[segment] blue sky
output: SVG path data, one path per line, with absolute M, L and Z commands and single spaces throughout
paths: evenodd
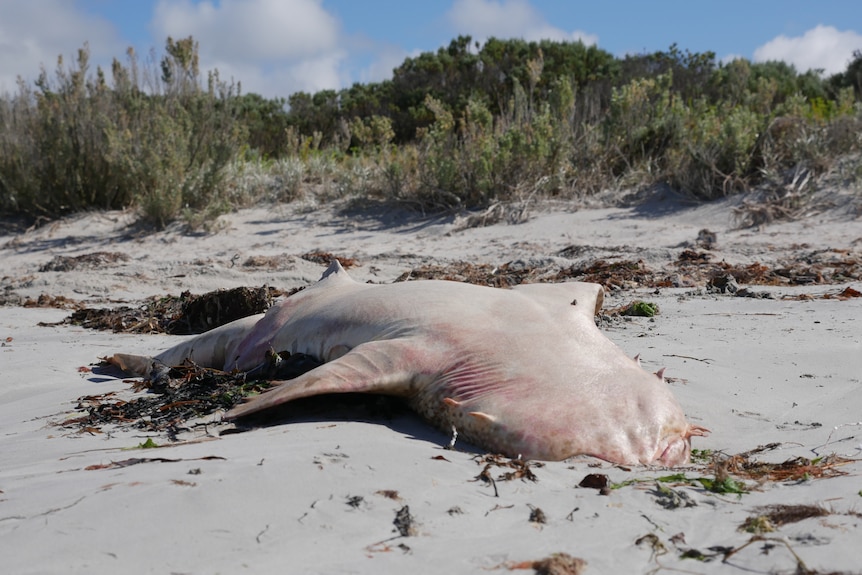
M 144 56 L 153 48 L 161 50 L 168 35 L 178 38 L 192 35 L 199 41 L 202 68 L 217 68 L 223 78 L 231 77 L 242 82 L 243 91 L 285 97 L 298 90 L 338 89 L 356 82 L 378 81 L 390 76 L 392 69 L 407 57 L 444 46 L 461 33 L 480 41 L 489 37 L 568 40 L 581 39 L 618 55 L 667 49 L 673 43 L 692 51 L 714 51 L 719 59 L 786 60 L 802 71 L 814 67 L 832 73 L 843 70 L 854 49 L 862 49 L 862 3 L 858 0 L 726 0 L 709 2 L 694 0 L 617 0 L 612 2 L 565 0 L 17 0 L 1 0 L 0 5 L 0 91 L 14 90 L 16 76 L 34 80 L 41 64 L 52 69 L 60 53 L 69 61 L 86 40 L 89 44 L 94 64 L 108 65 L 113 57 L 123 58 L 128 45 Z

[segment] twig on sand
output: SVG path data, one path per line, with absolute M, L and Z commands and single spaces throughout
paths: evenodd
M 816 571 L 809 569 L 799 555 L 795 551 L 785 537 L 767 537 L 760 535 L 754 535 L 745 543 L 726 552 L 721 563 L 728 563 L 728 559 L 742 550 L 754 543 L 763 541 L 779 543 L 783 544 L 790 552 L 793 556 L 797 563 L 797 568 L 796 573 L 803 574 L 814 574 Z
M 840 424 L 832 428 L 826 440 L 823 444 L 812 449 L 812 452 L 819 456 L 820 455 L 819 451 L 833 442 L 831 440 L 834 433 L 839 429 L 845 427 L 853 427 L 862 426 L 862 421 L 857 422 Z M 862 450 L 862 441 L 860 444 L 855 447 L 857 456 Z M 854 438 L 856 436 L 849 436 L 851 437 L 836 440 L 835 443 L 849 440 Z
M 673 357 L 685 359 L 689 359 L 702 362 L 707 363 L 713 362 L 715 360 L 708 358 L 698 358 L 690 356 L 674 354 L 663 354 L 662 357 Z

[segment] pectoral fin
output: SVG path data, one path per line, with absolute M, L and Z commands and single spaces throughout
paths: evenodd
M 410 385 L 417 368 L 404 361 L 406 342 L 399 340 L 387 340 L 361 344 L 337 359 L 324 364 L 294 379 L 278 382 L 276 387 L 235 407 L 225 414 L 224 419 L 232 420 L 254 414 L 300 398 L 332 393 L 374 393 L 396 396 L 407 396 L 411 391 Z

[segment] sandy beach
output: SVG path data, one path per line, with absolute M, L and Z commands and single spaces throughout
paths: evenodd
M 428 216 L 393 207 L 294 204 L 247 209 L 225 216 L 218 232 L 191 235 L 176 227 L 152 234 L 136 229 L 132 213 L 86 213 L 29 230 L 5 229 L 0 237 L 0 375 L 0 552 L 6 573 L 504 573 L 509 571 L 555 573 L 859 573 L 862 557 L 862 297 L 862 222 L 859 210 L 840 204 L 799 219 L 744 229 L 733 216 L 740 199 L 695 205 L 669 192 L 657 192 L 615 208 L 548 203 L 532 206 L 524 222 L 475 226 L 464 217 Z M 108 332 L 61 323 L 75 305 L 97 308 L 139 304 L 147 297 L 265 284 L 285 291 L 317 281 L 325 267 L 311 253 L 353 259 L 350 275 L 361 281 L 391 282 L 408 273 L 519 275 L 531 281 L 549 281 L 572 269 L 587 270 L 606 285 L 606 310 L 640 299 L 659 305 L 655 318 L 607 316 L 600 323 L 607 336 L 652 371 L 666 366 L 669 383 L 691 422 L 713 431 L 692 441 L 697 455 L 690 466 L 671 469 L 619 466 L 582 456 L 562 462 L 512 462 L 461 443 L 447 451 L 449 438 L 406 410 L 380 414 L 367 406 L 330 397 L 282 422 L 235 434 L 218 417 L 175 438 L 120 425 L 89 429 L 67 423 L 81 414 L 82 398 L 114 392 L 119 399 L 139 396 L 126 378 L 94 368 L 100 358 L 116 352 L 152 354 L 171 346 L 180 336 Z M 729 290 L 706 289 L 717 268 L 747 274 Z M 581 485 L 589 475 L 606 476 L 605 490 Z

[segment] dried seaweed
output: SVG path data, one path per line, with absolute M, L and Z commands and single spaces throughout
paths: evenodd
M 185 291 L 181 296 L 181 308 L 179 316 L 174 318 L 168 325 L 167 332 L 173 334 L 190 334 L 201 333 L 244 317 L 265 312 L 272 304 L 273 291 L 266 287 L 254 288 L 241 287 L 227 290 L 219 290 L 198 296 L 194 296 Z
M 21 303 L 22 307 L 29 308 L 43 308 L 66 309 L 80 309 L 84 307 L 81 302 L 62 296 L 51 296 L 47 294 L 40 294 L 36 300 L 28 297 Z
M 267 287 L 254 288 L 241 287 L 225 290 L 218 290 L 200 295 L 194 295 L 187 291 L 178 296 L 170 296 L 148 299 L 138 307 L 124 306 L 113 308 L 79 308 L 61 323 L 68 323 L 92 329 L 131 333 L 165 333 L 181 335 L 202 333 L 240 318 L 264 312 L 270 307 L 273 297 L 281 295 L 281 291 Z
M 510 481 L 516 479 L 528 480 L 534 482 L 538 482 L 538 477 L 534 474 L 532 469 L 543 467 L 543 463 L 535 461 L 527 461 L 519 459 L 511 459 L 499 454 L 487 454 L 483 455 L 478 455 L 472 458 L 480 465 L 484 464 L 483 470 L 478 475 L 474 477 L 473 481 L 481 481 L 492 486 L 494 490 L 494 496 L 498 498 L 499 494 L 496 483 L 498 481 Z M 501 473 L 495 479 L 490 472 L 492 468 L 509 468 L 513 470 Z
M 825 478 L 846 475 L 839 467 L 853 461 L 853 460 L 834 455 L 810 459 L 799 457 L 776 463 L 763 462 L 751 459 L 749 453 L 744 453 L 717 460 L 713 465 L 724 473 L 731 474 L 751 480 L 796 481 L 820 478 Z
M 536 264 L 520 261 L 494 265 L 460 261 L 442 265 L 423 265 L 402 274 L 396 281 L 424 279 L 441 279 L 497 287 L 511 287 L 522 283 L 555 282 L 574 280 L 598 283 L 609 289 L 657 288 L 708 285 L 717 287 L 729 281 L 750 285 L 786 286 L 836 284 L 862 279 L 862 257 L 845 250 L 822 250 L 801 254 L 794 259 L 770 266 L 757 262 L 743 265 L 713 260 L 712 254 L 684 248 L 675 261 L 669 263 L 662 269 L 654 269 L 642 261 L 624 260 L 609 261 L 598 259 L 564 268 L 551 259 Z M 737 295 L 751 295 L 741 290 Z M 851 290 L 844 297 L 854 297 Z M 717 289 L 724 294 L 730 290 Z
M 84 270 L 94 270 L 101 269 L 119 262 L 125 262 L 130 259 L 127 254 L 120 252 L 91 252 L 93 253 L 84 254 L 77 256 L 56 256 L 49 262 L 43 265 L 39 268 L 39 272 L 64 272 Z
M 353 258 L 349 258 L 341 256 L 336 256 L 328 252 L 316 251 L 311 251 L 299 256 L 304 260 L 324 265 L 329 265 L 334 260 L 338 260 L 342 267 L 346 269 L 357 266 L 358 262 Z
M 659 306 L 654 303 L 641 300 L 635 300 L 630 303 L 616 307 L 603 310 L 602 314 L 606 316 L 620 316 L 643 317 L 653 317 L 660 313 Z
M 657 502 L 663 507 L 667 509 L 674 509 L 692 507 L 697 506 L 697 502 L 685 491 L 674 489 L 665 485 L 661 481 L 656 481 L 653 493 L 656 497 Z
M 542 524 L 547 524 L 547 519 L 546 515 L 542 509 L 533 505 L 529 505 L 531 512 L 529 518 L 529 522 L 533 523 Z
M 115 393 L 80 397 L 76 409 L 83 413 L 77 417 L 61 422 L 64 427 L 74 427 L 83 432 L 98 432 L 102 426 L 109 424 L 166 433 L 173 437 L 187 426 L 189 421 L 232 408 L 245 397 L 262 392 L 271 385 L 266 379 L 249 377 L 245 372 L 229 373 L 199 366 L 187 361 L 184 365 L 169 368 L 164 377 L 142 382 L 139 386 L 152 392 L 146 395 L 127 400 L 121 398 Z M 282 351 L 276 372 L 271 373 L 261 372 L 261 376 L 276 377 L 280 380 L 292 379 L 320 365 L 320 363 L 303 354 L 290 354 Z
M 422 266 L 402 274 L 395 280 L 442 279 L 495 287 L 509 287 L 530 282 L 589 281 L 614 289 L 653 287 L 658 288 L 679 285 L 705 285 L 712 291 L 750 297 L 770 296 L 739 288 L 739 284 L 780 286 L 841 283 L 862 278 L 862 259 L 845 250 L 827 250 L 811 253 L 797 261 L 772 268 L 760 263 L 737 265 L 711 261 L 707 254 L 685 249 L 671 266 L 671 272 L 651 269 L 641 261 L 624 260 L 612 262 L 597 260 L 587 264 L 561 269 L 553 263 L 531 264 L 523 262 L 510 262 L 496 266 L 466 262 Z M 185 292 L 178 297 L 149 298 L 141 306 L 92 309 L 65 298 L 43 295 L 35 302 L 29 299 L 23 304 L 29 306 L 74 308 L 72 315 L 62 322 L 115 332 L 187 334 L 200 333 L 240 318 L 266 311 L 275 296 L 294 294 L 267 287 L 253 288 L 242 287 L 196 295 Z M 820 298 L 841 300 L 860 297 L 862 293 L 851 287 L 845 287 L 841 292 L 822 294 Z M 301 257 L 326 263 L 334 257 L 330 253 L 312 252 Z M 641 304 L 628 307 L 625 312 L 649 316 L 649 310 Z M 346 268 L 356 263 L 351 258 L 338 258 Z M 813 299 L 807 294 L 792 296 L 796 299 Z
M 522 479 L 537 482 L 538 478 L 533 472 L 533 468 L 540 468 L 544 466 L 543 462 L 533 461 L 527 461 L 520 459 L 513 459 L 497 454 L 486 454 L 472 458 L 479 464 L 485 464 L 485 471 L 495 467 L 500 468 L 508 468 L 514 470 L 502 473 L 496 478 L 499 481 L 510 481 L 516 479 Z
M 566 553 L 553 553 L 550 556 L 540 560 L 515 563 L 509 563 L 505 565 L 507 569 L 512 570 L 532 569 L 536 575 L 580 575 L 586 569 L 587 561 L 570 555 Z
M 154 393 L 128 400 L 117 398 L 115 394 L 81 397 L 76 409 L 85 413 L 79 417 L 63 422 L 64 427 L 74 426 L 98 429 L 107 424 L 125 426 L 152 431 L 178 433 L 189 420 L 231 408 L 247 395 L 261 391 L 270 385 L 265 382 L 245 382 L 242 377 L 196 366 L 189 368 L 175 368 L 170 371 L 174 384 Z
M 397 501 L 401 501 L 401 498 L 397 490 L 379 490 L 375 492 L 375 494 Z
M 523 283 L 534 277 L 536 268 L 527 266 L 515 266 L 510 262 L 496 267 L 489 264 L 476 264 L 468 262 L 455 262 L 447 265 L 424 265 L 402 274 L 394 281 L 398 282 L 427 279 L 437 279 L 462 282 L 493 287 L 509 287 Z
M 761 533 L 770 532 L 786 524 L 798 522 L 813 517 L 822 517 L 832 514 L 828 510 L 818 505 L 808 505 L 798 504 L 794 505 L 774 504 L 755 508 L 756 515 L 747 518 L 738 529 L 753 533 Z
M 609 289 L 617 289 L 643 287 L 653 285 L 658 281 L 656 272 L 648 268 L 643 261 L 624 260 L 609 262 L 599 259 L 587 265 L 581 266 L 573 266 L 565 270 L 561 270 L 556 276 L 555 281 L 562 281 L 568 279 L 596 283 L 600 284 Z
M 279 255 L 271 256 L 253 255 L 248 257 L 242 264 L 243 267 L 252 268 L 265 268 L 271 270 L 279 270 L 290 269 L 292 266 L 292 257 L 286 254 Z
M 396 512 L 396 516 L 393 522 L 398 533 L 403 537 L 415 536 L 418 533 L 415 525 L 415 520 L 410 513 L 409 506 L 405 505 Z

